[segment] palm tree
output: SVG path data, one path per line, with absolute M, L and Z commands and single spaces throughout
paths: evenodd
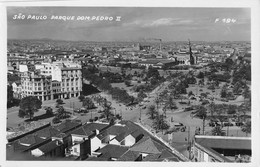
M 111 106 L 111 102 L 105 100 L 105 102 L 103 104 L 103 114 L 106 118 L 108 122 L 109 121 L 109 117 L 112 115 L 111 111 L 112 107 Z
M 158 114 L 158 110 L 157 112 L 154 105 L 152 105 L 148 108 L 148 112 L 145 114 L 149 116 L 149 118 L 153 120 L 154 119 L 155 119 Z
M 196 113 L 196 116 L 203 120 L 203 130 L 202 128 L 203 132 L 203 136 L 205 132 L 204 133 L 205 129 L 205 121 L 207 117 L 207 111 L 206 113 L 207 109 L 203 106 L 200 106 Z
M 159 100 L 158 95 L 155 100 L 155 102 L 157 106 L 157 111 L 159 108 L 160 98 Z
M 217 136 L 225 136 L 226 134 L 224 130 L 223 131 L 221 126 L 217 126 L 215 127 L 211 130 L 212 135 Z
M 169 129 L 170 126 L 168 125 L 166 120 L 165 119 L 164 115 L 157 115 L 154 121 L 153 122 L 153 128 L 154 126 L 156 130 L 162 130 L 162 133 L 164 129 L 165 130 Z
M 211 116 L 212 118 L 216 110 L 216 106 L 214 102 L 211 102 L 209 106 L 210 114 L 211 112 Z
M 246 133 L 246 137 L 248 134 L 251 134 L 251 121 L 247 121 L 241 128 L 242 131 Z
M 56 117 L 60 119 L 64 119 L 69 118 L 71 113 L 66 111 L 63 106 L 60 106 L 57 111 L 57 113 Z
M 88 97 L 87 97 L 83 99 L 82 102 L 82 106 L 88 109 L 94 108 L 95 106 L 91 99 Z
M 175 108 L 176 110 L 176 103 L 174 102 L 172 97 L 170 96 L 167 101 L 165 105 L 166 107 L 166 108 L 170 109 L 174 109 Z

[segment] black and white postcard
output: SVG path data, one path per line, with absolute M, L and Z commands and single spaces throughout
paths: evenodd
M 204 164 L 209 165 L 217 163 L 221 165 L 259 165 L 258 137 L 259 133 L 259 89 L 256 84 L 259 79 L 259 1 L 213 1 L 171 1 L 145 1 L 141 3 L 136 1 L 127 3 L 119 2 L 95 2 L 71 1 L 1 2 L 1 21 L 3 36 L 1 40 L 2 76 L 2 99 L 2 132 L 1 143 L 3 161 L 0 165 L 7 166 L 28 166 L 49 163 L 60 166 L 85 165 L 111 165 L 160 165 L 158 162 L 168 165 L 198 165 Z

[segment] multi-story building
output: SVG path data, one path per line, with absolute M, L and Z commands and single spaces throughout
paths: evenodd
M 54 62 L 52 63 L 44 63 L 36 65 L 34 71 L 29 70 L 23 72 L 21 78 L 21 87 L 22 89 L 21 94 L 21 98 L 28 96 L 36 96 L 42 101 L 55 99 L 60 98 L 66 98 L 75 97 L 79 96 L 82 89 L 82 78 L 81 65 L 71 62 Z
M 42 75 L 49 76 L 51 76 L 53 81 L 60 82 L 61 92 L 61 98 L 66 98 L 75 97 L 79 96 L 81 91 L 82 91 L 82 74 L 81 70 L 82 68 L 80 64 L 74 63 L 70 61 L 56 61 L 58 62 L 48 63 L 41 63 L 43 64 L 37 66 L 36 69 L 40 69 Z
M 196 162 L 250 162 L 251 160 L 251 138 L 247 137 L 214 136 L 195 135 L 193 144 L 192 148 L 192 152 L 193 156 L 192 160 Z
M 22 92 L 21 96 L 22 98 L 28 96 L 35 96 L 39 99 L 43 101 L 46 100 L 50 100 L 54 98 L 52 97 L 51 96 L 52 92 L 51 85 L 52 87 L 51 76 L 45 76 L 40 74 L 36 71 L 32 72 L 28 71 L 29 72 L 24 72 L 21 77 Z

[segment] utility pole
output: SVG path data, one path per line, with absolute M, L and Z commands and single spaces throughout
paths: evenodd
M 188 157 L 190 160 L 191 148 L 190 135 L 190 126 L 188 126 L 188 143 L 189 153 L 189 157 Z
M 139 119 L 141 124 L 141 107 L 139 107 L 140 111 L 140 118 Z

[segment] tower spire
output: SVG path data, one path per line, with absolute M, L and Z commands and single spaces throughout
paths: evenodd
M 188 39 L 189 43 L 189 48 L 190 60 L 190 64 L 193 65 L 194 65 L 195 61 L 194 63 L 194 58 L 192 54 L 191 43 L 190 44 L 190 39 Z

